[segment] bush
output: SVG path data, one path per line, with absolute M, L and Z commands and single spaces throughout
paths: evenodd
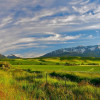
M 0 65 L 1 68 L 10 68 L 12 66 L 7 62 L 1 62 Z

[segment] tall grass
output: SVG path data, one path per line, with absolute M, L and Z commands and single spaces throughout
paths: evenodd
M 92 84 L 93 85 L 100 85 L 100 77 L 95 77 L 97 78 L 93 77 L 95 78 L 91 77 L 87 76 L 88 77 L 84 77 L 77 75 L 76 75 L 73 73 L 59 73 L 53 72 L 49 74 L 53 77 L 62 78 L 62 79 L 66 78 L 70 80 L 75 82 L 79 82 L 83 81 L 83 80 Z
M 50 77 L 48 72 L 47 79 L 47 84 L 46 81 L 46 73 L 44 72 L 34 71 L 27 69 L 29 70 L 25 70 L 19 69 L 11 68 L 5 71 L 4 69 L 2 69 L 0 71 L 0 99 L 3 100 L 99 100 L 100 94 L 100 88 L 96 86 L 91 85 L 84 82 L 72 82 L 71 80 L 67 80 L 65 85 L 65 80 L 55 77 Z
M 0 70 L 0 100 L 28 100 L 26 97 L 26 96 L 22 89 L 19 88 L 19 86 L 17 86 L 16 81 L 13 77 L 11 73 L 8 73 L 6 70 L 6 72 L 2 70 Z

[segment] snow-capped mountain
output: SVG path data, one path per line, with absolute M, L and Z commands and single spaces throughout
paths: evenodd
M 65 48 L 56 50 L 51 52 L 44 55 L 43 57 L 53 57 L 66 56 L 75 56 L 88 57 L 100 57 L 100 45 L 97 45 L 93 46 L 81 46 L 69 48 Z
M 12 59 L 21 58 L 16 56 L 12 54 L 10 55 L 9 55 L 6 57 Z

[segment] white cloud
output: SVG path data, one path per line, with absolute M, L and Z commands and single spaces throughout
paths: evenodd
M 95 38 L 94 37 L 93 35 L 90 35 L 86 38 L 91 39 Z
M 37 40 L 44 41 L 66 41 L 80 38 L 81 36 L 82 35 L 72 36 L 65 36 L 55 33 L 53 33 L 53 36 L 45 37 L 47 38 L 41 38 Z
M 90 0 L 84 0 L 86 1 L 79 3 L 82 5 L 84 5 L 90 2 Z
M 12 17 L 10 16 L 7 17 L 2 19 L 0 26 L 0 28 L 1 28 L 12 22 Z
M 80 13 L 81 14 L 87 13 L 88 11 L 96 9 L 96 4 L 92 3 L 91 4 L 85 5 L 79 7 L 73 6 L 72 7 L 75 11 Z
M 28 58 L 39 57 L 44 55 L 46 53 L 40 53 L 40 54 L 36 52 L 26 52 L 28 53 L 18 54 L 13 54 L 16 55 L 17 57 Z
M 29 18 L 31 17 L 22 18 L 15 23 L 15 24 L 19 24 L 28 23 L 29 21 L 29 23 L 33 22 L 37 23 L 37 20 L 39 23 L 40 19 L 41 18 L 51 16 L 58 13 L 63 12 L 68 12 L 69 11 L 68 7 L 60 7 L 58 8 L 46 9 L 47 10 L 44 9 L 40 11 L 35 13 L 34 16 L 35 17 Z
M 33 47 L 36 48 L 40 47 L 40 48 L 48 46 L 46 45 L 50 43 L 52 43 L 50 44 L 69 42 L 67 41 L 72 40 L 78 39 L 82 36 L 80 35 L 64 35 L 61 33 L 66 32 L 66 33 L 71 32 L 81 30 L 100 29 L 100 5 L 97 1 L 91 2 L 91 0 L 78 0 L 80 1 L 72 0 L 64 0 L 60 1 L 56 0 L 1 0 L 0 3 L 0 52 L 3 53 L 8 52 L 6 51 L 21 49 L 29 48 Z M 92 35 L 90 35 L 89 38 L 92 38 Z
M 74 5 L 75 5 L 79 4 L 83 2 L 83 0 L 77 0 L 79 1 L 73 0 L 69 2 L 69 4 Z

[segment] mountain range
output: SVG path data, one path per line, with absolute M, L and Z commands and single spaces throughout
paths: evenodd
M 12 59 L 21 58 L 19 57 L 18 57 L 13 54 L 9 55 L 8 54 L 7 58 Z
M 96 45 L 92 46 L 80 46 L 69 48 L 64 48 L 53 51 L 42 56 L 45 57 L 55 57 L 68 56 L 74 56 L 87 57 L 100 57 L 100 45 Z
M 0 54 L 0 59 L 2 59 L 6 58 L 4 55 Z
M 4 59 L 7 58 L 12 59 L 21 58 L 19 57 L 18 57 L 12 54 L 7 56 L 0 54 L 0 59 Z
M 64 48 L 53 51 L 46 54 L 41 57 L 56 57 L 67 56 L 65 57 L 73 56 L 88 57 L 100 57 L 100 45 L 95 45 L 93 46 L 80 46 L 68 48 Z M 11 55 L 5 56 L 1 54 L 0 55 L 0 59 L 7 58 L 12 59 L 21 58 L 19 57 L 18 57 L 12 54 Z

